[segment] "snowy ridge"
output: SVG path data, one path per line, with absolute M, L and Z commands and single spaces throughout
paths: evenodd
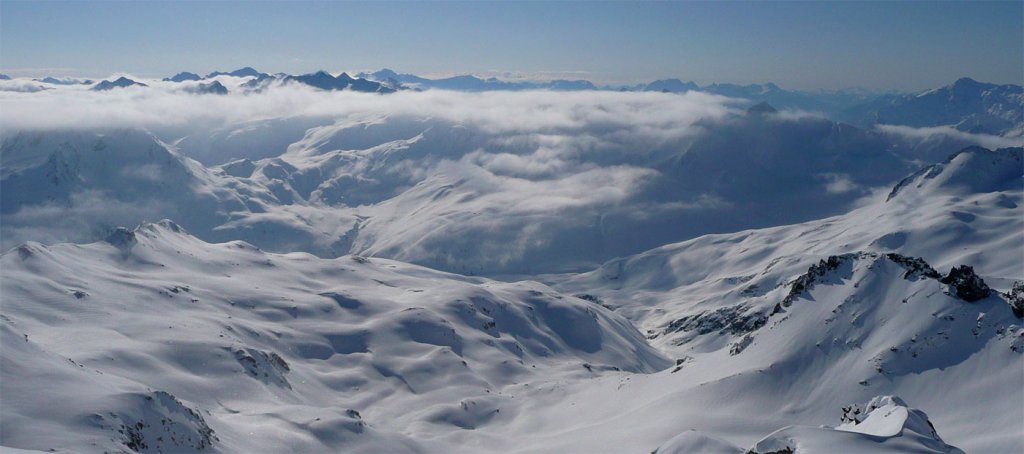
M 902 191 L 906 192 L 913 191 L 926 197 L 930 192 L 942 191 L 946 193 L 963 192 L 970 193 L 1004 191 L 1019 189 L 1024 185 L 1024 148 L 1005 148 L 992 151 L 978 147 L 971 147 L 958 152 L 942 162 L 928 166 L 899 182 L 888 195 L 887 201 L 897 197 Z

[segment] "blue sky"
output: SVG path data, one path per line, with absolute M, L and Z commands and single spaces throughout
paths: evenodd
M 603 83 L 628 83 L 675 77 L 700 83 L 723 82 L 751 83 L 771 81 L 786 87 L 806 89 L 856 87 L 879 89 L 919 89 L 948 84 L 962 75 L 997 83 L 1022 83 L 1024 61 L 1024 2 L 720 2 L 716 3 L 456 2 L 29 2 L 2 0 L 0 4 L 0 71 L 16 75 L 76 75 L 99 77 L 122 71 L 143 76 L 166 76 L 182 70 L 204 73 L 249 65 L 268 72 L 292 72 L 391 69 L 429 75 L 464 73 L 534 77 L 584 78 Z

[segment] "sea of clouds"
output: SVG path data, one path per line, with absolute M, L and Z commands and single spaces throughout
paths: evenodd
M 195 95 L 186 90 L 195 84 L 140 80 L 149 86 L 96 92 L 81 84 L 31 92 L 3 88 L 27 86 L 24 79 L 0 83 L 0 134 L 5 139 L 0 160 L 8 161 L 7 141 L 17 134 L 100 133 L 121 129 L 143 128 L 180 153 L 214 166 L 239 158 L 270 159 L 272 165 L 245 176 L 251 185 L 275 193 L 276 200 L 260 200 L 260 211 L 238 211 L 233 200 L 221 201 L 216 214 L 194 212 L 188 194 L 150 200 L 129 199 L 110 188 L 86 187 L 67 198 L 36 206 L 7 208 L 2 230 L 4 249 L 23 241 L 84 241 L 95 239 L 114 222 L 122 226 L 169 217 L 189 227 L 191 215 L 204 218 L 193 231 L 197 236 L 222 240 L 236 234 L 269 250 L 299 249 L 325 256 L 351 252 L 390 257 L 455 271 L 491 274 L 544 272 L 586 268 L 611 258 L 703 234 L 801 221 L 839 213 L 917 167 L 886 151 L 893 147 L 909 149 L 923 165 L 972 143 L 990 147 L 1012 145 L 1012 139 L 967 134 L 951 128 L 882 127 L 861 133 L 838 127 L 818 115 L 791 111 L 763 118 L 744 115 L 744 101 L 698 92 L 683 93 L 584 91 L 457 92 L 434 90 L 378 94 L 321 91 L 291 83 L 256 91 L 242 90 L 240 78 L 220 77 L 230 95 Z M 145 178 L 131 180 L 160 187 L 159 168 L 143 166 Z M 205 230 L 218 215 L 231 220 L 211 230 Z M 277 233 L 252 238 L 258 228 Z M 274 235 L 289 241 L 274 244 Z

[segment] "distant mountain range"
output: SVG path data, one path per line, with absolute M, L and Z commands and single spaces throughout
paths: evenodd
M 180 72 L 162 81 L 176 83 L 201 81 L 222 77 L 249 78 L 238 86 L 243 90 L 260 91 L 276 84 L 304 84 L 323 90 L 343 90 L 376 93 L 389 93 L 401 90 L 425 90 L 434 89 L 476 92 L 493 91 L 549 90 L 570 91 L 581 90 L 652 91 L 668 93 L 701 92 L 747 100 L 746 107 L 765 102 L 777 109 L 817 113 L 832 119 L 864 128 L 871 128 L 877 125 L 898 125 L 916 127 L 952 126 L 960 131 L 1014 137 L 1024 136 L 1024 87 L 1012 84 L 999 85 L 962 78 L 950 85 L 913 94 L 879 94 L 862 90 L 812 91 L 787 90 L 773 83 L 743 85 L 728 83 L 718 83 L 702 86 L 694 82 L 673 78 L 628 86 L 598 85 L 586 80 L 513 81 L 465 75 L 434 79 L 387 69 L 357 73 L 354 77 L 344 72 L 336 76 L 326 71 L 299 75 L 263 73 L 249 66 L 229 72 L 215 71 L 203 77 L 193 72 Z M 121 76 L 115 81 L 102 81 L 94 86 L 93 90 L 101 91 L 144 84 Z M 47 77 L 35 81 L 53 85 L 93 84 L 92 80 Z M 185 91 L 227 93 L 227 87 L 220 83 L 204 85 L 205 89 L 191 88 Z M 10 80 L 8 76 L 0 74 L 0 80 Z
M 49 84 L 58 85 L 90 85 L 96 82 L 92 80 L 86 79 L 83 80 L 70 78 L 61 79 L 49 76 L 39 79 L 34 79 L 35 81 Z
M 357 77 L 383 82 L 391 80 L 420 89 L 444 89 L 462 91 L 526 90 L 535 89 L 578 90 L 594 90 L 599 88 L 592 83 L 585 80 L 518 81 L 505 81 L 494 78 L 483 79 L 472 75 L 462 75 L 438 79 L 430 79 L 410 74 L 401 74 L 389 69 L 383 69 L 373 73 L 358 73 Z
M 207 75 L 206 78 L 213 78 L 219 76 L 248 77 L 259 77 L 266 74 L 258 71 L 251 67 L 246 67 L 230 72 L 225 72 L 215 71 Z

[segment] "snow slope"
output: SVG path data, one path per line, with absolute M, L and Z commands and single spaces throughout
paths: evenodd
M 85 245 L 27 243 L 0 256 L 3 302 L 2 435 L 4 446 L 43 450 L 52 448 L 91 451 L 131 449 L 140 451 L 216 449 L 235 452 L 351 450 L 376 452 L 436 449 L 458 441 L 458 432 L 518 419 L 516 395 L 505 392 L 510 386 L 540 378 L 590 376 L 612 370 L 649 374 L 670 364 L 626 320 L 593 303 L 557 293 L 540 284 L 527 282 L 512 284 L 457 276 L 391 261 L 348 256 L 326 261 L 301 253 L 271 255 L 241 241 L 211 245 L 194 238 L 169 221 L 116 231 L 106 241 Z
M 770 453 L 789 452 L 812 453 L 853 452 L 922 452 L 963 453 L 959 449 L 944 443 L 925 413 L 920 410 L 908 407 L 902 399 L 892 396 L 877 396 L 865 405 L 852 405 L 845 408 L 841 424 L 835 428 L 830 427 L 788 426 L 764 437 L 746 451 L 730 443 L 694 430 L 685 431 L 657 448 L 655 454 L 722 453 Z
M 802 224 L 703 237 L 610 262 L 591 273 L 547 277 L 555 288 L 593 300 L 627 316 L 678 364 L 670 373 L 654 376 L 622 401 L 635 402 L 653 398 L 648 389 L 673 389 L 658 405 L 630 407 L 644 414 L 635 425 L 666 418 L 743 446 L 754 441 L 753 433 L 775 430 L 762 422 L 767 409 L 806 425 L 828 424 L 838 408 L 882 394 L 899 395 L 928 413 L 945 440 L 968 451 L 1011 452 L 1020 450 L 1024 436 L 1020 425 L 1004 422 L 1024 418 L 1021 358 L 1024 342 L 1021 318 L 1013 313 L 1006 292 L 1024 276 L 1024 218 L 1021 211 L 1021 149 L 986 150 L 968 149 L 903 181 L 890 199 L 880 193 L 875 201 L 845 215 Z M 958 289 L 941 281 L 951 267 L 970 264 L 995 291 L 978 301 L 963 300 Z M 673 411 L 661 407 L 710 405 L 699 412 Z M 594 394 L 580 393 L 574 400 L 592 398 Z

